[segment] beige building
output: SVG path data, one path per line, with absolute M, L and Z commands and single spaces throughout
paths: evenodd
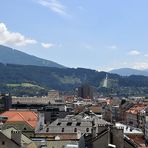
M 22 131 L 17 131 L 17 130 L 13 128 L 8 128 L 10 129 L 7 129 L 0 131 L 0 148 L 36 148 L 36 145 L 27 137 L 20 132 Z
M 140 117 L 140 111 L 144 109 L 145 106 L 142 104 L 137 104 L 135 105 L 128 110 L 126 112 L 126 120 L 127 124 L 128 124 L 135 127 L 139 127 L 140 123 L 139 121 Z

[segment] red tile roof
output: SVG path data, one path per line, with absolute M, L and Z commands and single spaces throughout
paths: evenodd
M 5 122 L 19 122 L 17 121 L 21 122 L 25 122 L 31 126 L 32 128 L 36 128 L 35 127 L 37 123 L 37 114 L 35 112 L 31 111 L 20 111 L 14 110 L 16 111 L 7 111 L 1 114 L 0 115 L 1 116 L 7 116 L 8 118 L 9 119 Z
M 144 105 L 142 104 L 138 104 L 140 105 L 135 105 L 125 112 L 128 113 L 135 114 L 139 113 L 143 108 L 144 110 Z
M 136 143 L 140 146 L 142 146 L 139 148 L 143 148 L 141 147 L 146 145 L 145 144 L 144 137 L 139 135 L 140 136 L 136 135 L 133 135 L 128 137 L 130 138 Z

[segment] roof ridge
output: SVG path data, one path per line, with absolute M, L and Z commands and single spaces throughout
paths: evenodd
M 28 121 L 24 121 L 27 123 L 33 128 L 32 124 Z
M 22 114 L 18 112 L 18 113 L 26 123 L 30 125 L 32 127 L 33 127 L 29 121 L 27 119 L 26 121 Z
M 25 121 L 26 121 L 22 114 L 19 112 L 16 113 L 20 115 L 18 116 L 22 116 L 20 117 Z
M 33 112 L 35 111 L 30 111 L 37 117 L 38 117 L 37 113 Z

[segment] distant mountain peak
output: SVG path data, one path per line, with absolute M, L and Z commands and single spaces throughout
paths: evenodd
M 43 59 L 35 56 L 31 55 L 28 54 L 17 50 L 12 48 L 1 45 L 0 46 L 0 63 L 9 64 L 15 64 L 24 65 L 28 65 L 43 66 L 50 67 L 65 68 L 64 66 L 52 61 Z
M 108 72 L 110 73 L 119 74 L 117 75 L 126 76 L 135 75 L 139 75 L 148 76 L 148 71 L 146 70 L 141 70 L 130 68 L 120 68 L 118 69 L 114 69 Z

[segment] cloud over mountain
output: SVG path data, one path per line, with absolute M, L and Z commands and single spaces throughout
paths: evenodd
M 0 44 L 8 44 L 18 46 L 25 46 L 29 44 L 36 44 L 37 42 L 36 40 L 26 37 L 20 33 L 16 32 L 13 32 L 9 31 L 4 23 L 0 23 Z

